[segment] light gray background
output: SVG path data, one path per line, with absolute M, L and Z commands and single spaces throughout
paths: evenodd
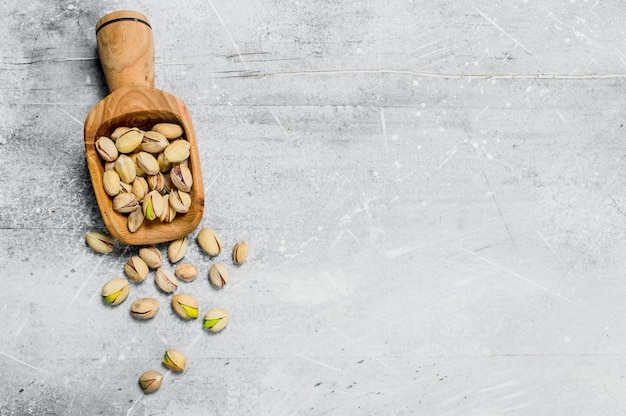
M 626 62 L 625 5 L 602 0 L 533 1 L 249 1 L 3 1 L 0 5 L 0 270 L 0 414 L 5 415 L 391 415 L 623 415 L 626 410 L 626 284 L 624 120 Z M 89 110 L 108 93 L 95 50 L 94 24 L 102 15 L 120 8 L 146 13 L 154 25 L 157 87 L 178 96 L 189 105 L 199 143 L 207 204 L 202 226 L 214 227 L 225 244 L 224 262 L 235 241 L 249 241 L 249 261 L 240 268 L 231 267 L 231 283 L 219 292 L 209 286 L 206 274 L 211 262 L 193 242 L 186 258 L 202 269 L 199 279 L 180 288 L 198 298 L 202 310 L 223 306 L 232 312 L 231 326 L 216 336 L 202 331 L 200 322 L 183 322 L 171 313 L 166 295 L 159 294 L 151 280 L 132 286 L 129 300 L 115 309 L 102 304 L 100 290 L 107 279 L 122 275 L 122 265 L 137 249 L 120 246 L 110 255 L 95 254 L 84 243 L 85 232 L 103 229 L 86 171 L 82 124 Z M 136 380 L 146 369 L 161 369 L 160 358 L 165 348 L 178 348 L 188 356 L 188 372 L 168 375 L 159 393 L 143 397 Z M 156 295 L 163 304 L 160 314 L 150 322 L 135 322 L 127 312 L 132 299 Z

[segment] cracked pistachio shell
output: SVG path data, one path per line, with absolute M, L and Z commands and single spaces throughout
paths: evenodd
M 137 159 L 138 153 L 133 153 L 129 155 L 128 155 L 132 160 L 135 165 L 136 176 L 141 177 L 145 177 L 146 173 L 143 169 L 139 164 Z
M 235 244 L 233 248 L 232 257 L 233 263 L 239 265 L 243 264 L 247 257 L 248 251 L 248 245 L 244 240 Z
M 141 209 L 137 209 L 133 211 L 128 215 L 127 225 L 130 232 L 132 233 L 136 232 L 143 223 L 145 218 L 145 217 L 142 210 Z
M 114 141 L 107 137 L 101 137 L 96 141 L 95 146 L 96 150 L 100 156 L 104 161 L 109 162 L 115 161 L 118 157 L 119 153 L 117 149 Z
M 169 261 L 172 263 L 176 263 L 182 259 L 185 255 L 187 251 L 188 245 L 188 241 L 187 237 L 183 237 L 178 239 L 174 240 L 169 243 L 167 252 Z
M 164 186 L 165 182 L 164 175 L 160 172 L 154 175 L 149 175 L 147 176 L 147 180 L 148 186 L 150 191 L 157 190 L 155 191 L 161 192 Z
M 120 155 L 115 163 L 115 170 L 118 174 L 123 182 L 131 185 L 137 175 L 137 172 L 135 164 L 131 157 L 124 155 Z
M 130 193 L 119 193 L 113 200 L 113 209 L 118 212 L 123 213 L 130 213 L 135 210 L 139 208 L 139 203 L 136 198 L 134 194 Z
M 197 278 L 199 272 L 198 268 L 194 265 L 189 263 L 178 265 L 174 271 L 175 276 L 179 279 L 185 282 L 191 282 Z
M 186 192 L 190 192 L 193 184 L 193 180 L 191 171 L 187 166 L 179 164 L 173 167 L 170 171 L 170 178 L 173 185 L 180 190 Z
M 142 298 L 134 301 L 131 306 L 130 312 L 135 318 L 143 320 L 151 319 L 157 314 L 160 304 L 157 299 L 151 298 Z
M 142 260 L 152 269 L 157 269 L 162 266 L 162 260 L 163 260 L 161 252 L 157 248 L 153 246 L 143 247 L 139 249 L 139 255 Z
M 102 293 L 105 302 L 110 304 L 114 306 L 118 305 L 124 301 L 127 297 L 130 290 L 130 286 L 128 280 L 120 277 L 117 277 L 112 279 L 103 286 Z
M 156 371 L 147 371 L 140 376 L 138 382 L 142 390 L 145 394 L 149 394 L 154 392 L 158 390 L 162 384 L 163 379 L 163 375 Z
M 164 197 L 157 191 L 155 190 L 150 192 L 145 196 L 143 200 L 142 207 L 145 218 L 151 221 L 156 219 L 162 214 L 164 202 Z
M 120 185 L 120 193 L 132 193 L 132 184 L 128 184 L 124 182 L 121 182 Z
M 154 131 L 145 131 L 142 142 L 139 148 L 143 151 L 155 154 L 162 152 L 169 144 L 168 140 L 165 136 L 158 132 Z
M 117 127 L 110 136 L 113 141 L 116 141 L 120 136 L 132 128 L 128 127 Z
M 134 179 L 132 186 L 132 192 L 136 197 L 139 202 L 141 202 L 145 196 L 149 191 L 147 182 L 145 178 L 139 176 Z
M 151 154 L 147 152 L 144 151 L 137 153 L 136 162 L 141 169 L 148 175 L 156 175 L 159 171 L 159 166 L 157 161 L 155 157 Z
M 95 251 L 101 253 L 108 253 L 112 251 L 115 245 L 115 239 L 111 236 L 107 234 L 99 232 L 94 231 L 86 234 L 86 243 Z
M 119 176 L 115 170 L 105 170 L 103 174 L 103 187 L 106 193 L 110 196 L 115 196 L 120 193 L 121 185 L 120 186 L 121 181 Z
M 142 142 L 144 132 L 134 127 L 129 129 L 119 136 L 115 142 L 117 150 L 121 153 L 127 154 L 132 152 L 139 147 Z
M 205 253 L 212 257 L 216 256 L 221 253 L 222 248 L 222 244 L 219 238 L 212 228 L 204 227 L 198 234 L 197 239 L 198 243 Z
M 178 286 L 178 282 L 176 276 L 170 271 L 161 267 L 156 270 L 155 275 L 155 283 L 163 292 L 167 293 L 171 293 L 175 291 Z
M 228 324 L 230 320 L 230 313 L 224 309 L 218 308 L 209 311 L 204 315 L 203 322 L 203 327 L 211 332 L 219 332 L 225 328 Z
M 189 295 L 185 294 L 177 294 L 172 297 L 171 304 L 172 308 L 176 314 L 180 316 L 184 320 L 196 319 L 198 316 L 198 309 L 199 305 L 196 299 Z
M 161 172 L 163 173 L 168 171 L 171 169 L 172 165 L 170 162 L 165 159 L 164 153 L 159 153 L 157 157 L 157 161 L 159 165 L 160 171 Z
M 187 192 L 181 191 L 177 189 L 173 189 L 169 194 L 168 198 L 171 206 L 177 213 L 184 213 L 188 212 L 191 206 L 191 196 Z
M 164 150 L 164 156 L 166 160 L 173 164 L 182 162 L 189 157 L 190 147 L 190 143 L 185 140 L 179 139 L 171 142 Z
M 169 203 L 169 198 L 164 196 L 163 199 L 163 209 L 162 213 L 159 217 L 160 221 L 164 223 L 168 223 L 172 222 L 176 215 L 176 211 L 173 209 Z
M 175 139 L 181 137 L 183 134 L 183 129 L 180 125 L 172 123 L 158 123 L 152 127 L 152 131 L 156 131 L 164 136 L 168 139 Z
M 212 284 L 217 288 L 221 288 L 228 283 L 229 279 L 228 271 L 223 263 L 214 263 L 209 270 L 209 279 Z
M 147 264 L 138 256 L 132 256 L 127 262 L 124 266 L 125 273 L 131 280 L 139 282 L 143 281 L 147 278 L 149 271 Z
M 162 361 L 165 366 L 171 370 L 175 372 L 181 372 L 185 370 L 186 366 L 186 357 L 179 351 L 172 349 L 168 349 L 165 353 Z

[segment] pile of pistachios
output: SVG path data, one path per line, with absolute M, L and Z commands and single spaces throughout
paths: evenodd
M 148 279 L 150 270 L 154 270 L 154 283 L 163 294 L 171 295 L 171 307 L 173 312 L 185 321 L 197 319 L 199 315 L 199 302 L 189 294 L 181 293 L 173 294 L 179 288 L 179 281 L 192 282 L 197 278 L 200 272 L 197 266 L 190 263 L 181 263 L 172 271 L 165 265 L 161 251 L 156 246 L 144 246 L 124 264 L 124 273 L 127 278 L 116 277 L 108 281 L 102 288 L 102 295 L 104 302 L 113 306 L 121 305 L 128 297 L 131 289 L 130 282 L 141 283 Z M 130 316 L 140 320 L 148 320 L 156 317 L 161 305 L 157 298 L 140 298 L 133 301 L 130 306 Z M 202 228 L 197 235 L 197 241 L 202 250 L 211 258 L 218 256 L 223 250 L 222 242 L 212 228 Z M 222 331 L 230 322 L 230 313 L 221 307 L 207 310 L 203 318 L 203 328 L 210 332 L 215 333 Z M 99 232 L 91 232 L 86 235 L 86 242 L 91 248 L 100 253 L 108 253 L 113 251 L 116 242 L 110 235 Z M 207 274 L 209 281 L 214 288 L 221 289 L 229 282 L 228 267 L 222 262 L 214 262 L 210 267 Z M 182 261 L 188 249 L 188 236 L 169 242 L 167 249 L 167 258 L 172 266 Z M 183 372 L 186 367 L 186 358 L 181 351 L 168 349 L 161 360 L 164 366 L 175 372 Z M 159 389 L 164 377 L 159 371 L 151 370 L 142 374 L 139 378 L 139 384 L 144 393 L 151 393 Z M 231 260 L 234 265 L 241 265 L 245 262 L 248 252 L 248 244 L 243 240 L 233 246 Z
M 135 127 L 118 127 L 107 137 L 98 137 L 94 147 L 104 162 L 103 188 L 112 199 L 113 210 L 128 215 L 128 228 L 131 233 L 137 231 L 146 219 L 152 221 L 157 219 L 167 223 L 172 222 L 177 214 L 184 214 L 190 209 L 191 203 L 192 174 L 189 168 L 190 143 L 184 138 L 184 130 L 180 125 L 171 123 L 157 123 L 148 132 Z

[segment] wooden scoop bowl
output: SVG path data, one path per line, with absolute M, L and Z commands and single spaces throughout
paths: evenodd
M 171 94 L 154 88 L 154 47 L 150 22 L 144 15 L 131 11 L 117 11 L 104 16 L 97 22 L 96 31 L 98 50 L 102 67 L 111 93 L 90 111 L 84 123 L 84 139 L 87 163 L 95 195 L 104 222 L 111 235 L 123 244 L 132 245 L 147 245 L 170 241 L 183 237 L 196 229 L 202 219 L 204 208 L 204 194 L 201 170 L 195 135 L 190 115 L 186 106 L 181 100 Z M 117 126 L 136 127 L 142 130 L 150 130 L 155 124 L 164 122 L 180 124 L 184 131 L 183 136 L 190 144 L 189 168 L 192 174 L 191 207 L 187 213 L 177 215 L 171 223 L 145 219 L 140 228 L 132 234 L 128 229 L 128 216 L 114 211 L 111 197 L 104 191 L 103 184 L 104 163 L 95 149 L 95 143 L 100 136 L 109 137 Z

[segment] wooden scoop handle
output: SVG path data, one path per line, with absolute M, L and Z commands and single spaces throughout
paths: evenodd
M 101 18 L 96 25 L 97 46 L 102 68 L 109 88 L 111 92 L 125 86 L 140 85 L 154 88 L 154 46 L 151 25 L 146 16 L 134 11 L 123 10 L 110 13 Z

